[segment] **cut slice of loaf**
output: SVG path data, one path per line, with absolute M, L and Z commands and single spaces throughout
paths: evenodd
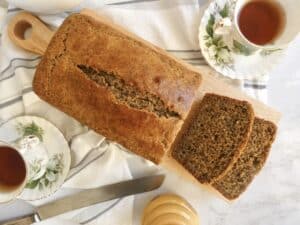
M 177 161 L 196 178 L 202 183 L 211 183 L 225 174 L 230 168 L 239 156 L 242 150 L 246 145 L 251 131 L 254 119 L 254 113 L 251 105 L 247 102 L 234 99 L 227 97 L 214 94 L 206 94 L 194 113 L 194 117 L 183 133 L 178 143 L 174 148 L 171 154 L 173 158 Z
M 222 195 L 228 199 L 232 200 L 240 196 L 246 189 L 253 179 L 256 174 L 261 170 L 267 158 L 272 144 L 275 138 L 276 132 L 276 126 L 271 122 L 262 119 L 256 118 L 255 119 L 251 135 L 246 147 L 236 162 L 231 169 L 227 172 L 225 176 L 213 183 L 212 186 L 218 190 Z

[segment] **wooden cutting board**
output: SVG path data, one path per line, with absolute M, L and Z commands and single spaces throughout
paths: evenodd
M 280 118 L 280 113 L 265 104 L 246 95 L 238 89 L 231 86 L 216 76 L 217 73 L 207 66 L 204 66 L 198 69 L 183 61 L 174 57 L 168 53 L 154 46 L 150 43 L 125 30 L 125 29 L 113 23 L 107 18 L 101 16 L 90 10 L 84 10 L 80 13 L 93 17 L 100 22 L 110 26 L 133 38 L 138 40 L 168 56 L 173 58 L 177 61 L 184 64 L 191 69 L 199 72 L 202 76 L 202 81 L 201 86 L 198 92 L 198 97 L 196 101 L 200 101 L 206 92 L 210 92 L 235 98 L 245 100 L 251 103 L 254 109 L 256 116 L 273 122 L 277 124 Z M 10 22 L 8 28 L 8 32 L 9 36 L 13 42 L 22 48 L 40 55 L 43 55 L 54 33 L 44 24 L 37 18 L 31 14 L 23 12 L 14 17 Z M 187 172 L 174 160 L 168 156 L 162 161 L 162 165 L 168 169 L 176 171 L 176 173 L 198 184 L 199 182 Z M 29 28 L 31 28 L 31 35 L 26 37 L 25 31 Z

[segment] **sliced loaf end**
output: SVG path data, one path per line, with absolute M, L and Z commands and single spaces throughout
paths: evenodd
M 231 169 L 227 172 L 225 176 L 213 183 L 212 186 L 216 189 L 226 198 L 230 200 L 236 199 L 238 197 L 244 192 L 255 176 L 262 168 L 269 154 L 271 146 L 275 138 L 276 134 L 276 127 L 273 123 L 259 118 L 255 118 L 253 127 L 250 138 L 245 149 L 239 158 L 235 163 Z

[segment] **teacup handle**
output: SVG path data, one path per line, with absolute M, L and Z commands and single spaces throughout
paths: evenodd
M 35 135 L 28 135 L 23 137 L 22 137 L 14 141 L 12 144 L 21 154 L 26 162 L 30 164 L 30 162 L 33 162 L 38 159 L 38 161 L 42 160 L 42 162 L 47 163 L 49 159 L 48 153 L 47 153 L 46 149 L 42 148 L 37 148 L 40 150 L 35 149 L 41 144 L 41 140 Z M 43 167 L 43 169 L 40 169 L 39 172 L 34 175 L 34 179 L 35 178 L 41 177 L 44 173 L 46 169 L 46 168 Z
M 34 135 L 29 135 L 24 137 L 23 137 L 16 140 L 11 144 L 18 149 L 22 155 L 29 149 L 33 148 L 41 143 L 38 137 Z
M 12 18 L 8 25 L 8 34 L 10 38 L 15 44 L 24 49 L 40 55 L 43 55 L 55 31 L 50 30 L 43 22 L 33 15 L 27 12 L 21 12 Z M 32 30 L 30 36 L 26 38 L 25 32 L 31 28 Z

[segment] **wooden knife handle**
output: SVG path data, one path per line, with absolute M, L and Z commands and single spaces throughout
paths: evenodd
M 0 224 L 2 225 L 29 225 L 34 223 L 35 222 L 39 222 L 35 219 L 35 215 L 33 214 L 34 215 L 30 215 L 22 217 L 7 221 L 3 223 Z
M 24 49 L 40 55 L 43 55 L 55 31 L 50 30 L 43 22 L 33 15 L 27 12 L 21 12 L 12 18 L 8 25 L 8 34 L 10 38 L 15 44 Z M 27 29 L 31 29 L 31 34 L 30 32 L 26 33 Z

